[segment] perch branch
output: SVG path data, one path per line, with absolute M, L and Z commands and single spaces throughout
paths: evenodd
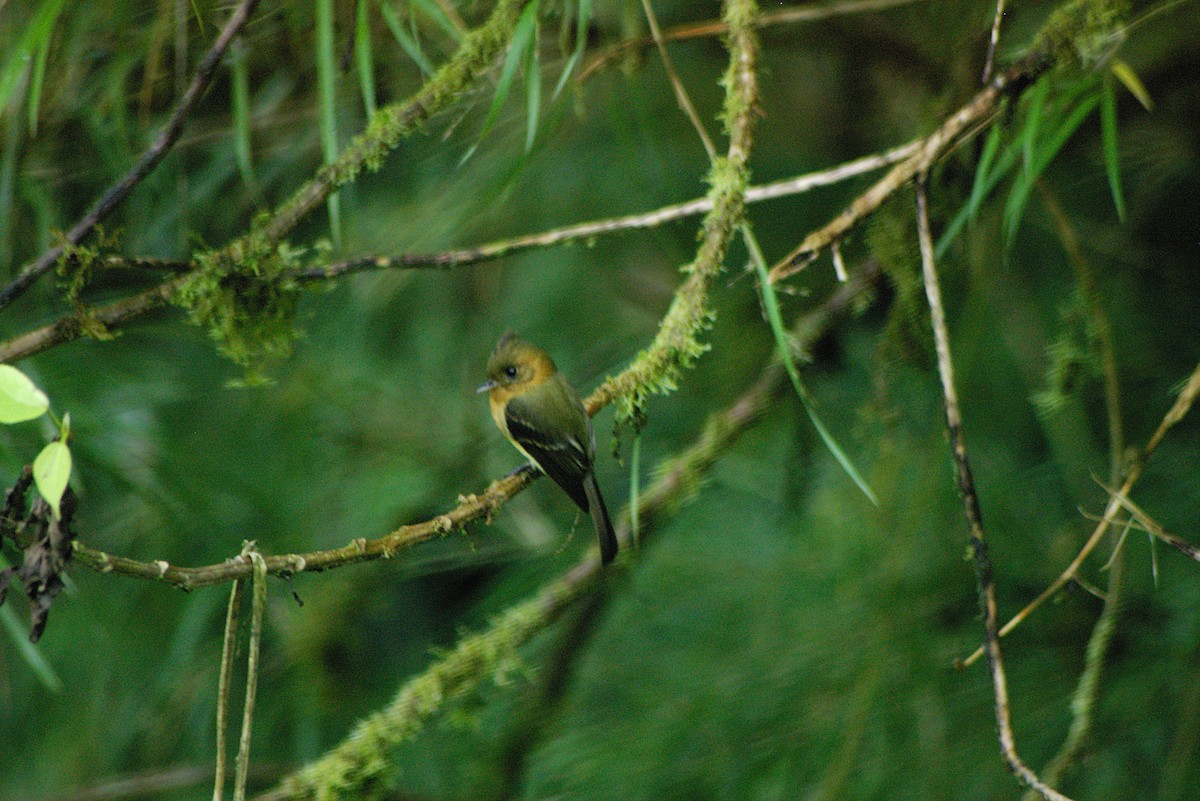
M 916 188 L 918 237 L 922 263 L 922 272 L 929 308 L 948 430 L 956 472 L 956 478 L 970 532 L 969 537 L 974 559 L 979 603 L 983 616 L 986 652 L 990 668 L 994 697 L 995 714 L 1001 751 L 1007 765 L 1014 774 L 1049 801 L 1070 801 L 1067 797 L 1045 784 L 1019 757 L 1012 728 L 1006 677 L 998 634 L 994 578 L 984 531 L 981 511 L 968 456 L 961 412 L 954 380 L 954 371 L 927 210 L 925 176 L 923 172 L 918 178 Z
M 163 129 L 150 147 L 146 149 L 124 177 L 108 188 L 94 205 L 65 235 L 67 245 L 78 245 L 95 229 L 161 161 L 179 139 L 186 119 L 211 81 L 214 73 L 229 44 L 253 12 L 260 0 L 242 0 L 228 20 L 210 49 L 202 59 L 193 78 Z M 0 292 L 0 311 L 8 306 L 42 275 L 53 267 L 67 247 L 60 243 L 48 249 L 34 261 L 26 265 L 14 280 Z
M 362 720 L 344 740 L 320 758 L 283 781 L 279 786 L 257 797 L 254 801 L 297 801 L 325 797 L 321 794 L 335 787 L 346 796 L 380 777 L 379 772 L 386 768 L 387 760 L 379 758 L 381 752 L 418 733 L 426 718 L 500 669 L 521 645 L 548 626 L 598 578 L 599 566 L 593 548 L 591 553 L 531 599 L 511 607 L 495 619 L 487 630 L 461 639 L 456 647 L 418 676 L 407 681 L 386 708 Z M 694 443 L 675 457 L 663 463 L 641 499 L 642 533 L 649 538 L 668 511 L 688 499 L 705 473 L 770 408 L 774 399 L 789 385 L 778 361 L 773 359 L 750 388 L 728 408 L 711 415 Z M 881 275 L 877 265 L 872 265 L 841 286 L 822 305 L 802 319 L 794 329 L 801 347 L 812 345 Z M 616 518 L 621 521 L 619 535 L 623 540 L 629 537 L 628 509 Z

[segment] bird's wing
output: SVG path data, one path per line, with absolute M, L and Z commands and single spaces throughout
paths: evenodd
M 505 418 L 509 435 L 536 463 L 538 467 L 564 489 L 580 509 L 588 510 L 589 506 L 582 478 L 592 470 L 588 446 L 574 433 L 556 432 L 545 420 L 536 407 L 519 396 L 510 399 L 505 408 Z

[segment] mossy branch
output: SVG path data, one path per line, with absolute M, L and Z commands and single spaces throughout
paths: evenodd
M 344 741 L 270 791 L 257 797 L 256 801 L 330 801 L 343 798 L 374 799 L 382 794 L 391 761 L 389 750 L 420 732 L 425 720 L 491 676 L 518 662 L 518 649 L 550 624 L 597 579 L 601 570 L 593 552 L 534 596 L 496 617 L 489 629 L 462 639 L 456 647 L 421 674 L 405 683 L 388 706 L 360 722 Z M 641 536 L 652 536 L 657 522 L 690 498 L 710 469 L 750 426 L 759 420 L 785 386 L 785 376 L 777 361 L 772 361 L 746 392 L 728 408 L 710 416 L 696 442 L 659 466 L 655 479 L 640 498 Z M 880 271 L 873 266 L 852 277 L 823 304 L 801 320 L 795 329 L 801 347 L 810 347 L 877 280 Z M 620 516 L 619 537 L 629 539 L 628 508 Z
M 721 271 L 730 239 L 741 222 L 749 176 L 748 164 L 757 99 L 757 42 L 752 28 L 759 9 L 752 0 L 729 0 L 722 16 L 729 29 L 730 63 L 722 83 L 726 91 L 723 122 L 730 139 L 726 155 L 713 160 L 708 178 L 712 207 L 701 226 L 701 242 L 694 260 L 682 269 L 687 277 L 679 287 L 652 343 L 621 373 L 608 379 L 584 402 L 590 412 L 618 399 L 617 421 L 624 422 L 638 419 L 649 396 L 673 392 L 683 370 L 690 368 L 708 348 L 699 335 L 712 323 L 708 297 L 712 282 Z
M 450 105 L 505 48 L 526 0 L 500 0 L 487 20 L 465 37 L 454 55 L 412 97 L 378 110 L 366 129 L 333 162 L 322 169 L 281 206 L 253 223 L 250 232 L 217 250 L 200 253 L 191 260 L 195 269 L 170 279 L 149 290 L 113 304 L 93 309 L 88 322 L 110 327 L 171 302 L 186 309 L 192 321 L 207 328 L 224 353 L 248 368 L 252 379 L 263 361 L 287 353 L 295 336 L 293 321 L 298 289 L 289 276 L 296 271 L 296 254 L 281 240 L 335 190 L 354 180 L 365 169 L 377 170 L 386 154 L 434 113 Z M 86 326 L 76 317 L 66 317 L 53 324 L 0 344 L 0 362 L 13 361 L 87 334 Z

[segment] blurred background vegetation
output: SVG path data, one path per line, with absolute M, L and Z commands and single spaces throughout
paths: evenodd
M 796 397 L 781 395 L 630 560 L 520 652 L 521 661 L 445 707 L 394 753 L 383 797 L 399 799 L 1009 799 L 1022 792 L 998 757 L 990 682 L 983 665 L 954 671 L 982 636 L 921 288 L 910 190 L 854 230 L 842 248 L 850 271 L 881 263 L 887 279 L 812 349 L 803 370 L 819 411 L 880 498 L 873 507 L 823 448 Z M 495 338 L 509 328 L 546 347 L 584 393 L 626 365 L 651 339 L 696 245 L 697 218 L 447 270 L 377 270 L 304 286 L 292 355 L 263 364 L 264 385 L 231 387 L 247 375 L 174 307 L 121 326 L 114 339 L 71 341 L 19 363 L 72 422 L 79 539 L 108 553 L 187 566 L 224 561 L 251 539 L 268 555 L 335 547 L 439 514 L 519 464 L 474 391 Z M 1043 150 L 1056 97 L 1067 111 L 1112 89 L 1125 219 L 1116 212 L 1099 110 L 1086 115 L 1022 206 L 1009 199 L 1025 168 L 1017 161 L 940 260 L 960 390 L 1004 620 L 1043 590 L 1077 553 L 1107 501 L 1111 446 L 1092 296 L 1111 324 L 1125 448 L 1144 446 L 1200 354 L 1200 123 L 1200 9 L 1195 1 L 1134 6 L 1117 51 L 1154 100 L 1150 112 L 1112 76 L 1110 58 L 1045 77 L 1043 106 L 1030 94 L 988 123 L 1003 148 Z M 501 58 L 463 96 L 338 195 L 337 225 L 323 207 L 287 237 L 309 265 L 372 254 L 430 253 L 654 208 L 704 195 L 708 156 L 676 102 L 659 56 L 644 42 L 600 63 L 607 47 L 648 34 L 639 1 L 539 2 L 536 37 L 509 87 Z M 245 233 L 256 214 L 279 204 L 367 123 L 366 95 L 381 106 L 408 97 L 493 5 L 479 0 L 282 3 L 263 1 L 231 49 L 169 156 L 104 224 L 104 254 L 182 260 Z M 74 566 L 34 657 L 25 648 L 25 599 L 10 592 L 0 638 L 0 798 L 80 799 L 115 780 L 138 780 L 110 797 L 209 798 L 226 586 L 192 591 Z M 593 539 L 564 496 L 543 480 L 470 529 L 381 560 L 271 583 L 252 753 L 258 790 L 324 753 L 454 643 L 574 564 Z M 0 264 L 6 282 L 68 229 L 155 137 L 232 7 L 228 3 L 0 1 Z M 994 5 L 960 0 L 915 1 L 763 27 L 754 184 L 823 169 L 924 136 L 977 91 Z M 1090 732 L 1062 787 L 1076 799 L 1193 799 L 1200 775 L 1200 566 L 1134 530 Z M 775 347 L 739 240 L 714 291 L 710 348 L 671 395 L 650 401 L 640 446 L 643 483 L 754 381 Z M 1073 582 L 1005 640 L 1016 734 L 1023 756 L 1039 771 L 1060 748 L 1071 722 L 1071 699 L 1103 601 Z M 1198 542 L 1200 424 L 1185 418 L 1151 460 L 1133 498 L 1169 531 Z M 779 259 L 874 180 L 868 176 L 747 209 L 768 260 Z M 670 43 L 673 64 L 714 136 L 728 54 L 718 35 Z M 987 131 L 939 164 L 930 186 L 935 237 L 969 204 Z M 8 340 L 74 311 L 62 285 L 48 274 L 0 314 L 0 337 Z M 611 458 L 612 410 L 597 415 L 599 479 L 614 510 L 628 500 L 631 431 L 616 431 L 622 459 Z M 819 306 L 837 285 L 827 255 L 784 284 L 786 321 Z M 164 278 L 152 269 L 95 269 L 81 297 L 91 307 L 129 296 Z M 1014 6 L 1001 29 L 999 65 L 1021 55 L 1057 4 L 1037 1 Z M 6 486 L 52 433 L 31 422 L 0 431 Z M 663 28 L 718 18 L 717 3 L 653 2 Z M 1097 289 L 1088 296 L 1064 247 L 1064 225 L 1075 232 Z M 560 94 L 552 90 L 575 50 L 580 8 L 589 13 L 584 52 Z M 1105 588 L 1111 540 L 1082 569 L 1088 584 Z

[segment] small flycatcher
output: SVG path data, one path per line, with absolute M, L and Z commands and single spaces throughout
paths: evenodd
M 618 543 L 594 474 L 594 436 L 590 420 L 576 391 L 558 371 L 546 351 L 518 338 L 510 332 L 500 338 L 486 366 L 487 381 L 477 392 L 488 391 L 492 416 L 497 425 L 513 445 L 562 488 L 581 510 L 590 512 L 600 547 L 602 565 L 611 562 L 617 553 Z

